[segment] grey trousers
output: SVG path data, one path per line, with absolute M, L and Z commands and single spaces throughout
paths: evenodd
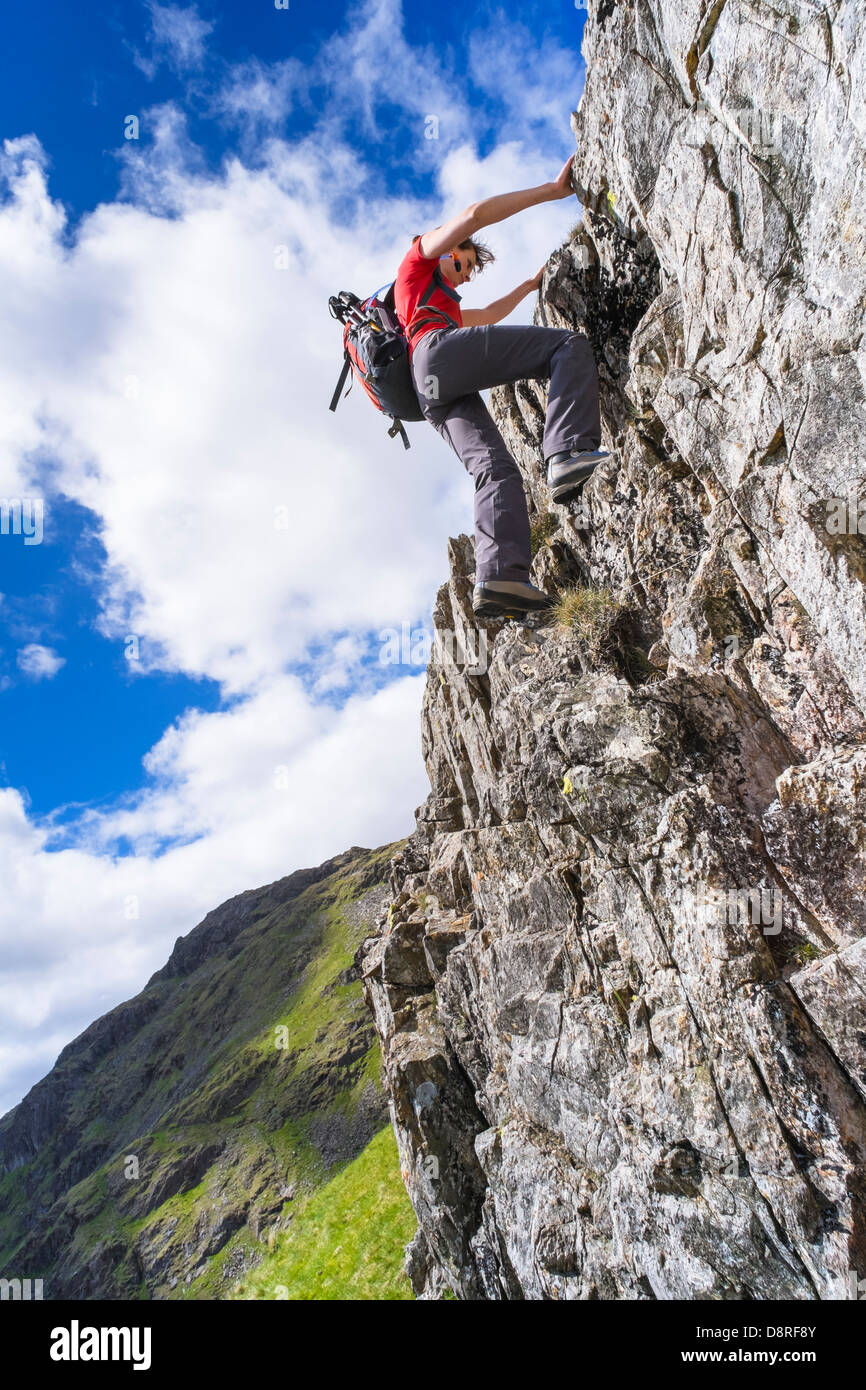
M 573 330 L 530 326 L 487 326 L 434 330 L 420 337 L 411 355 L 413 379 L 423 414 L 455 451 L 474 480 L 476 582 L 492 578 L 527 580 L 531 563 L 529 519 L 521 474 L 479 393 L 483 389 L 524 379 L 550 379 L 548 403 L 542 446 L 545 461 L 551 454 L 573 448 L 594 450 L 600 447 L 601 433 L 597 369 L 590 341 Z

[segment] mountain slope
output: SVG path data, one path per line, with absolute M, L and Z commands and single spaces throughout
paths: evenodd
M 402 1261 L 403 1248 L 412 1238 L 418 1225 L 399 1175 L 399 1163 L 393 1130 L 388 1125 L 370 1141 L 364 1151 L 325 1185 L 294 1206 L 292 1224 L 269 1235 L 267 1253 L 251 1273 L 228 1292 L 228 1298 L 323 1301 L 408 1300 L 415 1298 Z
M 0 1123 L 0 1267 L 7 1277 L 43 1277 L 46 1298 L 219 1297 L 263 1257 L 267 1234 L 292 1219 L 293 1201 L 301 1202 L 362 1151 L 389 1120 L 379 1078 L 379 1049 L 352 965 L 352 954 L 386 898 L 383 878 L 397 844 L 371 851 L 355 847 L 321 864 L 227 901 L 176 944 L 169 960 L 139 995 L 100 1018 L 64 1049 L 53 1069 Z
M 865 28 L 860 4 L 601 3 L 589 5 L 574 177 L 585 214 L 546 272 L 535 321 L 587 333 L 599 364 L 605 445 L 616 456 L 590 479 L 580 503 L 551 507 L 541 464 L 544 382 L 496 388 L 490 406 L 523 473 L 538 544 L 533 581 L 564 598 L 561 620 L 487 624 L 487 670 L 441 659 L 449 643 L 433 643 L 421 734 L 432 790 L 391 870 L 392 903 L 356 956 L 381 1039 L 403 1173 L 420 1224 L 408 1266 L 418 1296 L 469 1299 L 847 1299 L 866 1274 L 866 912 L 866 564 L 863 460 L 866 454 Z M 450 578 L 438 594 L 434 623 L 475 651 L 472 542 L 465 536 L 450 544 Z

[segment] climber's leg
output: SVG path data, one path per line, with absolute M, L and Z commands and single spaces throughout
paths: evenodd
M 459 398 L 443 408 L 427 413 L 427 417 L 460 458 L 474 480 L 476 583 L 492 578 L 528 581 L 531 562 L 530 525 L 521 474 L 480 395 L 473 393 Z
M 601 428 L 598 373 L 592 346 L 588 338 L 579 333 L 571 333 L 553 350 L 545 429 L 542 444 L 544 460 L 559 452 L 571 449 L 597 451 L 601 443 Z
M 437 331 L 421 337 L 413 355 L 414 380 L 420 398 L 434 407 L 466 394 L 523 379 L 550 379 L 548 407 L 542 446 L 544 458 L 568 449 L 598 450 L 601 440 L 598 375 L 591 343 L 586 337 L 572 330 L 530 326 L 485 326 Z

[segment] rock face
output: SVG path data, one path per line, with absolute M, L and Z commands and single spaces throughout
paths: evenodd
M 609 3 L 591 4 L 585 32 L 586 88 L 573 121 L 582 221 L 548 265 L 535 321 L 586 332 L 599 360 L 605 447 L 615 453 L 576 502 L 552 509 L 540 459 L 545 383 L 495 389 L 492 408 L 522 473 L 540 536 L 532 578 L 550 592 L 597 590 L 584 625 L 485 623 L 486 653 L 470 608 L 474 550 L 468 536 L 449 543 L 450 578 L 438 593 L 433 622 L 460 640 L 433 653 L 424 700 L 422 742 L 432 790 L 391 870 L 392 903 L 356 956 L 378 1031 L 405 1182 L 421 1225 L 406 1261 L 418 1297 L 474 1299 L 850 1299 L 866 1273 L 866 827 L 866 550 L 857 519 L 864 481 L 866 25 L 861 4 Z

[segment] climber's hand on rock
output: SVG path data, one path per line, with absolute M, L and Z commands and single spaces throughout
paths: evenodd
M 532 290 L 536 290 L 540 288 L 541 283 L 546 267 L 546 262 L 531 279 L 529 283 Z
M 552 187 L 553 191 L 550 200 L 557 200 L 576 195 L 572 183 L 572 168 L 573 156 L 570 156 L 564 165 L 558 177 Z

